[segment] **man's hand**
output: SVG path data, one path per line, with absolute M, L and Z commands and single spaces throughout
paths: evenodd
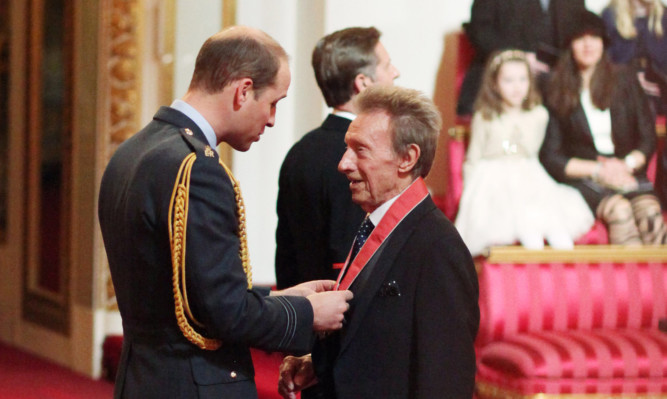
M 313 324 L 313 329 L 318 332 L 336 330 L 342 328 L 344 317 L 344 313 L 350 308 L 347 302 L 353 298 L 352 292 L 348 290 L 342 291 L 332 291 L 317 293 L 308 296 L 307 298 L 312 304 L 314 317 Z
M 284 358 L 279 370 L 280 374 L 278 386 L 278 391 L 281 396 L 286 399 L 295 399 L 297 393 L 317 383 L 317 379 L 313 367 L 311 355 L 306 355 L 301 357 L 288 356 Z
M 301 296 L 306 297 L 315 293 L 330 291 L 334 288 L 336 282 L 332 280 L 315 280 L 302 283 L 295 286 L 278 291 L 273 291 L 269 294 L 272 296 Z
M 549 66 L 545 63 L 537 59 L 536 53 L 530 52 L 526 52 L 526 59 L 529 65 L 531 71 L 536 75 L 542 73 L 548 73 L 550 70 Z

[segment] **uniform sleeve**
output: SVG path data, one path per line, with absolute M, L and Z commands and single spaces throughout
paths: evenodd
M 208 335 L 220 339 L 224 342 L 240 343 L 264 349 L 301 353 L 309 352 L 314 336 L 312 331 L 313 313 L 309 301 L 301 297 L 266 297 L 259 292 L 247 289 L 247 281 L 239 255 L 238 225 L 234 192 L 230 180 L 216 159 L 199 156 L 192 169 L 187 228 L 186 262 L 187 282 L 187 295 L 196 317 L 206 326 Z
M 472 398 L 474 389 L 475 363 L 474 342 L 479 325 L 478 284 L 475 270 L 470 254 L 456 232 L 450 231 L 433 242 L 430 249 L 424 252 L 423 264 L 429 266 L 422 269 L 419 284 L 419 292 L 415 306 L 417 355 L 416 392 L 415 398 L 433 398 L 438 397 L 454 399 Z

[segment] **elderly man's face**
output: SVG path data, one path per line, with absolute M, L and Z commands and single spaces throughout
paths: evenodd
M 389 124 L 390 118 L 385 112 L 374 112 L 359 114 L 349 127 L 345 137 L 347 148 L 338 166 L 338 170 L 348 178 L 353 201 L 362 207 L 364 211 L 371 212 L 382 204 L 400 193 L 403 189 L 399 174 L 399 166 L 402 160 L 393 152 L 391 135 L 389 131 Z

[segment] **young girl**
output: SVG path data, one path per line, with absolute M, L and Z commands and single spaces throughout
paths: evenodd
M 592 213 L 578 191 L 570 187 L 556 183 L 545 171 L 537 158 L 545 133 L 548 117 L 547 111 L 540 103 L 529 68 L 525 53 L 517 50 L 506 50 L 494 56 L 487 65 L 471 126 L 471 138 L 464 165 L 464 187 L 458 215 L 455 224 L 472 254 L 479 255 L 487 247 L 495 245 L 509 245 L 518 241 L 525 247 L 531 249 L 543 249 L 545 238 L 552 247 L 560 249 L 571 249 L 575 238 L 589 230 L 594 220 Z

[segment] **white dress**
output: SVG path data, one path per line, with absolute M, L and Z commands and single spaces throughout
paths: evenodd
M 455 224 L 464 241 L 473 255 L 479 255 L 485 248 L 495 245 L 511 245 L 518 241 L 528 248 L 542 248 L 545 239 L 554 247 L 571 247 L 573 241 L 590 229 L 594 221 L 593 214 L 579 192 L 570 186 L 557 183 L 544 169 L 538 159 L 538 153 L 544 137 L 549 115 L 543 106 L 537 106 L 531 110 L 497 116 L 491 120 L 484 120 L 478 112 L 474 115 L 471 126 L 471 137 L 463 169 L 463 191 Z

